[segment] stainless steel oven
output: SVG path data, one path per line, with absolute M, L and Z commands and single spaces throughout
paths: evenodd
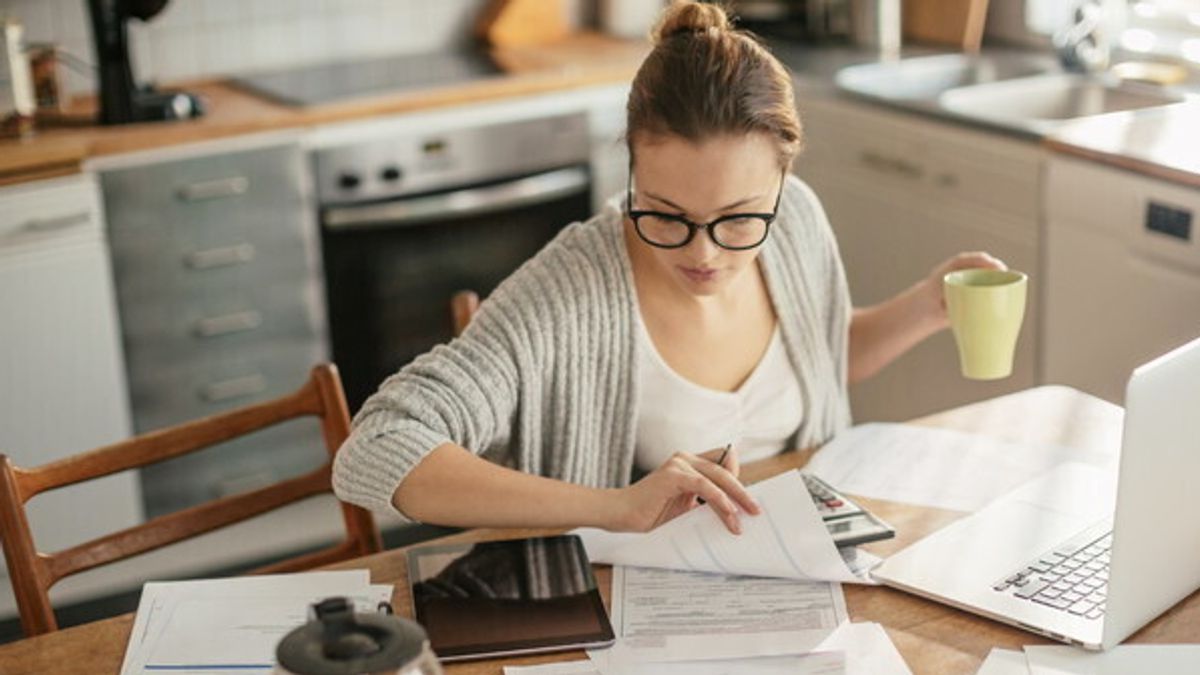
M 418 355 L 451 338 L 449 299 L 458 290 L 473 290 L 484 296 L 567 224 L 588 217 L 591 207 L 587 115 L 579 113 L 405 135 L 317 151 L 314 157 L 321 226 L 330 331 L 334 359 L 341 371 L 352 411 L 356 411 L 385 378 Z

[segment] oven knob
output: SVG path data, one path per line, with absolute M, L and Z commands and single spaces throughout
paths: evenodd
M 338 185 L 343 189 L 350 190 L 358 187 L 361 182 L 361 178 L 355 173 L 346 172 L 339 175 L 338 180 Z
M 387 166 L 381 170 L 380 175 L 381 179 L 385 181 L 392 182 L 399 180 L 402 176 L 402 172 L 400 168 L 396 166 Z

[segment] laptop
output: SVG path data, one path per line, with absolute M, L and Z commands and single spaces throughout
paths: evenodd
M 1200 587 L 1200 491 L 1193 485 L 1200 472 L 1200 342 L 1199 338 L 1135 369 L 1128 382 L 1121 452 L 1116 472 L 1076 463 L 1064 464 L 887 559 L 872 575 L 885 584 L 1093 651 L 1112 647 Z

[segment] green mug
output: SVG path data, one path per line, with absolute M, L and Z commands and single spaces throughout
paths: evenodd
M 958 349 L 963 376 L 970 379 L 989 380 L 1011 376 L 1015 348 L 1025 311 L 1028 280 L 1026 274 L 1017 271 L 989 269 L 966 269 L 947 273 L 943 279 L 944 295 L 951 327 Z

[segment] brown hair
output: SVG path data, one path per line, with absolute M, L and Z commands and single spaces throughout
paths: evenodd
M 651 35 L 655 45 L 634 78 L 627 105 L 627 142 L 631 156 L 634 136 L 672 134 L 694 142 L 719 134 L 764 132 L 777 139 L 781 166 L 786 168 L 800 150 L 803 132 L 796 108 L 791 78 L 786 68 L 750 33 L 732 28 L 725 10 L 718 5 L 684 0 L 675 0 L 662 14 Z

